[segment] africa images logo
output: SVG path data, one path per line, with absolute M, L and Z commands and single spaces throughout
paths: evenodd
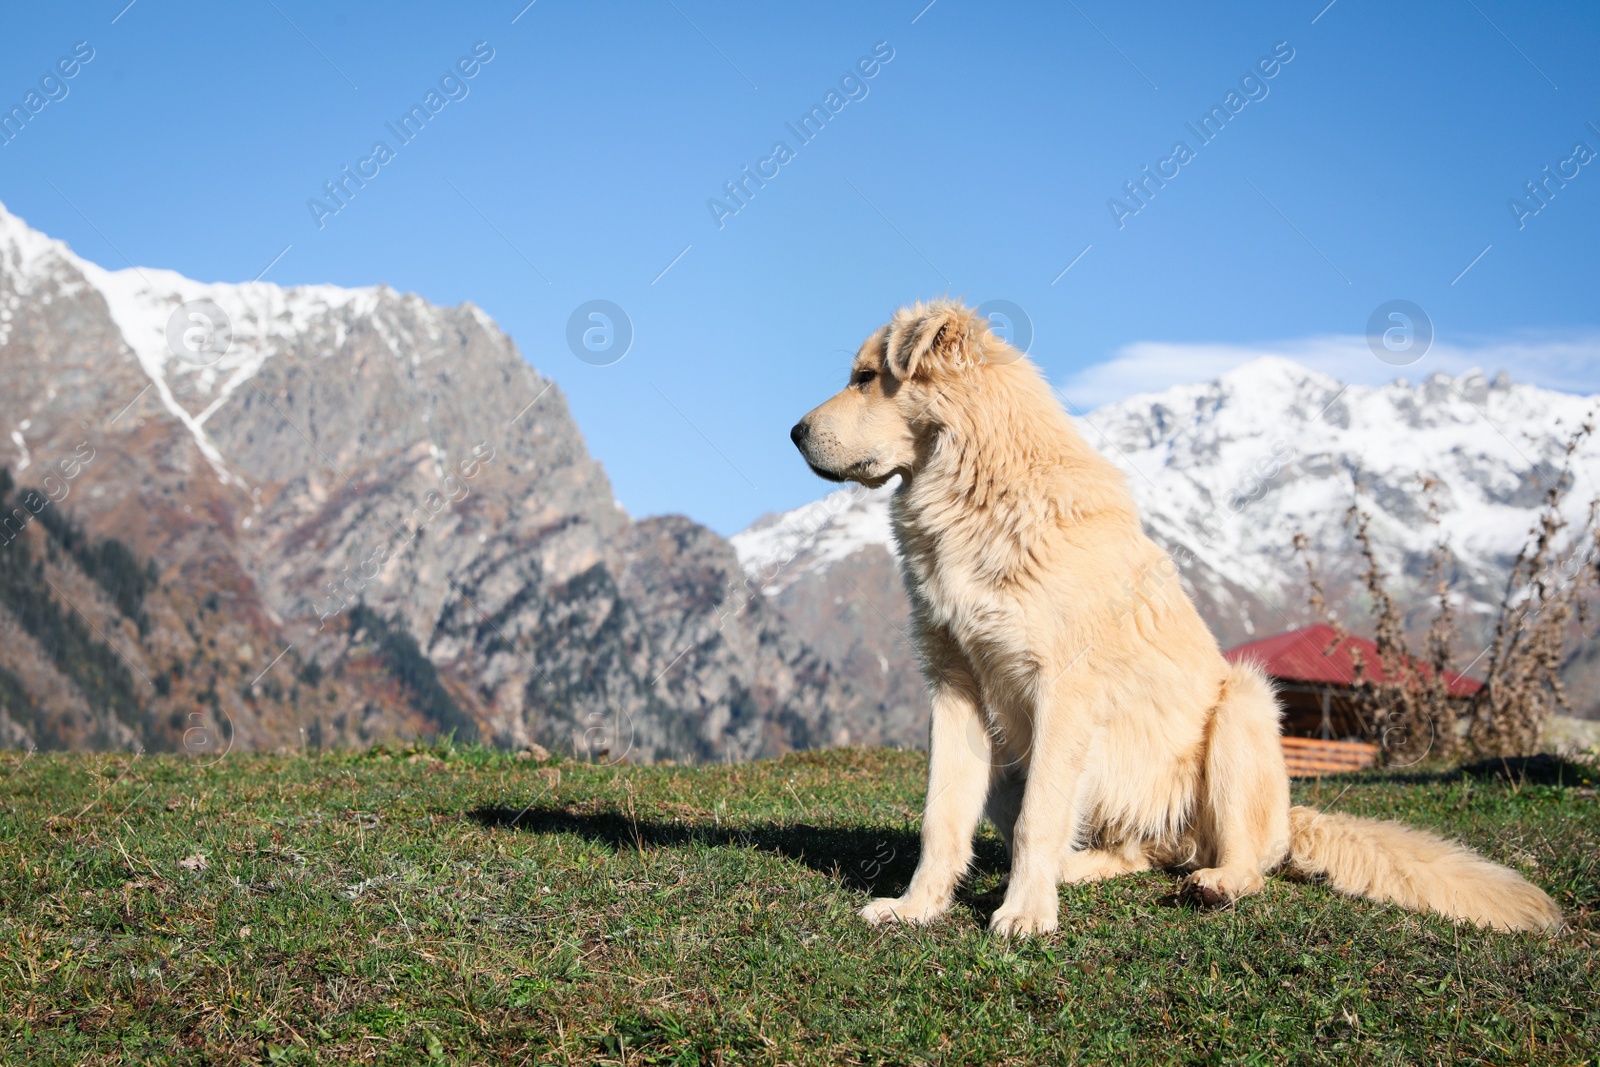
M 1178 177 L 1183 167 L 1198 157 L 1198 149 L 1209 144 L 1252 102 L 1264 101 L 1270 93 L 1269 81 L 1296 57 L 1295 49 L 1284 39 L 1275 44 L 1270 55 L 1262 57 L 1240 78 L 1236 89 L 1231 89 L 1219 104 L 1215 105 L 1193 122 L 1184 123 L 1195 140 L 1195 148 L 1185 140 L 1176 141 L 1167 156 L 1157 161 L 1153 169 L 1149 164 L 1142 166 L 1139 178 L 1124 182 L 1126 201 L 1113 197 L 1107 200 L 1107 208 L 1118 230 L 1124 229 L 1127 219 L 1143 210 L 1168 181 Z
M 369 181 L 378 177 L 382 167 L 398 157 L 397 148 L 408 144 L 423 132 L 430 120 L 442 112 L 449 103 L 463 101 L 470 93 L 470 82 L 495 56 L 495 50 L 485 40 L 474 43 L 470 55 L 462 56 L 439 77 L 436 88 L 429 88 L 419 103 L 414 103 L 395 121 L 386 122 L 385 127 L 395 138 L 395 148 L 385 140 L 376 141 L 366 156 L 358 160 L 353 169 L 346 163 L 335 178 L 324 182 L 325 200 L 315 196 L 307 199 L 307 206 L 319 230 L 325 227 L 327 218 L 339 213 Z
M 724 228 L 726 219 L 739 213 L 765 184 L 779 175 L 782 167 L 797 157 L 797 148 L 810 143 L 824 130 L 828 122 L 841 113 L 850 102 L 864 100 L 870 92 L 869 82 L 895 57 L 895 49 L 884 39 L 874 44 L 870 55 L 863 56 L 839 77 L 836 89 L 830 87 L 819 104 L 814 104 L 796 120 L 784 124 L 795 140 L 795 148 L 784 140 L 776 140 L 767 156 L 758 160 L 753 169 L 749 164 L 743 166 L 737 179 L 725 181 L 723 188 L 727 201 L 716 197 L 708 198 L 707 207 L 718 229 Z
M 27 125 L 49 105 L 66 99 L 70 92 L 70 81 L 80 73 L 81 69 L 95 58 L 95 49 L 86 41 L 79 41 L 74 45 L 71 55 L 61 57 L 38 79 L 37 88 L 30 88 L 24 95 L 20 104 L 14 105 L 8 109 L 0 108 L 0 146 L 7 145 L 19 135 Z

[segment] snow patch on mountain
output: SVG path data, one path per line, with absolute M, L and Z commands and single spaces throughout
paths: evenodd
M 323 284 L 286 288 L 267 282 L 203 283 L 169 270 L 135 267 L 111 271 L 76 255 L 66 244 L 38 233 L 0 204 L 0 268 L 13 278 L 16 301 L 59 288 L 65 296 L 82 287 L 79 278 L 99 292 L 127 345 L 133 351 L 165 408 L 189 430 L 203 455 L 225 483 L 242 484 L 206 431 L 204 425 L 276 355 L 290 347 L 310 343 L 327 355 L 342 348 L 352 323 L 365 320 L 396 354 L 415 352 L 414 339 L 375 314 L 387 300 L 411 300 L 383 287 L 347 288 Z M 221 352 L 198 351 L 198 341 L 226 329 L 227 345 Z M 0 345 L 8 338 L 12 309 L 0 308 Z M 430 316 L 427 331 L 433 341 L 443 334 Z M 179 390 L 204 402 L 186 406 L 177 396 Z M 221 321 L 202 305 L 206 301 L 224 314 Z
M 1344 382 L 1374 386 L 1386 384 L 1397 372 L 1394 366 L 1372 358 L 1369 340 L 1363 335 L 1327 334 L 1247 344 L 1206 342 L 1137 341 L 1123 346 L 1107 359 L 1071 372 L 1059 385 L 1080 409 L 1089 410 L 1178 384 L 1212 380 L 1264 356 L 1277 356 Z M 1470 345 L 1455 344 L 1437 337 L 1426 353 L 1426 368 L 1459 377 L 1476 368 L 1510 368 L 1519 381 L 1562 392 L 1588 395 L 1600 387 L 1600 330 L 1580 329 L 1525 329 L 1509 336 L 1475 338 Z
M 784 514 L 767 516 L 730 539 L 746 573 L 767 595 L 776 595 L 805 574 L 826 567 L 872 545 L 883 546 L 896 555 L 887 505 L 899 483 L 898 477 L 875 491 L 856 484 Z
M 109 271 L 79 260 L 80 270 L 105 298 L 115 322 L 153 380 L 187 376 L 202 395 L 217 397 L 194 420 L 202 425 L 227 397 L 255 375 L 265 361 L 277 353 L 279 344 L 296 342 L 334 311 L 347 308 L 357 315 L 369 315 L 379 303 L 379 290 L 313 286 L 286 289 L 270 283 L 211 284 L 194 281 L 172 271 L 144 268 Z M 184 332 L 212 330 L 225 324 L 206 321 L 198 309 L 173 317 L 183 305 L 208 301 L 225 313 L 232 343 L 214 359 L 208 352 L 190 356 L 181 338 Z M 322 330 L 333 349 L 343 342 L 342 328 Z M 180 338 L 175 346 L 169 339 L 169 329 Z
M 9 301 L 0 304 L 0 346 L 8 340 L 17 308 L 34 292 L 34 280 L 51 272 L 52 265 L 69 260 L 72 255 L 64 244 L 30 228 L 21 220 L 12 215 L 0 203 L 0 271 L 15 279 Z

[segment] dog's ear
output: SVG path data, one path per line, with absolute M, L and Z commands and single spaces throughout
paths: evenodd
M 890 324 L 885 342 L 886 367 L 893 376 L 902 381 L 955 374 L 966 366 L 973 317 L 971 312 L 955 303 L 936 303 L 901 309 Z

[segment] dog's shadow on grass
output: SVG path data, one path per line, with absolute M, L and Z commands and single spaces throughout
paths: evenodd
M 903 893 L 915 867 L 920 848 L 919 836 L 905 829 L 819 826 L 805 823 L 760 823 L 738 826 L 701 822 L 668 822 L 634 818 L 619 810 L 584 812 L 565 807 L 533 805 L 526 808 L 486 807 L 468 812 L 466 816 L 484 827 L 540 834 L 575 834 L 619 849 L 644 851 L 700 845 L 713 848 L 752 848 L 780 856 L 837 880 L 843 887 L 878 897 Z M 986 914 L 1000 903 L 995 893 L 976 894 L 971 887 L 1008 867 L 1004 847 L 994 838 L 982 837 L 977 841 L 974 866 L 956 900 L 977 912 Z

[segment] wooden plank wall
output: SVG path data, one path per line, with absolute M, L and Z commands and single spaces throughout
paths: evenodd
M 1283 736 L 1281 740 L 1290 777 L 1310 777 L 1355 771 L 1374 766 L 1377 756 L 1376 745 L 1360 742 L 1347 742 L 1288 736 Z

